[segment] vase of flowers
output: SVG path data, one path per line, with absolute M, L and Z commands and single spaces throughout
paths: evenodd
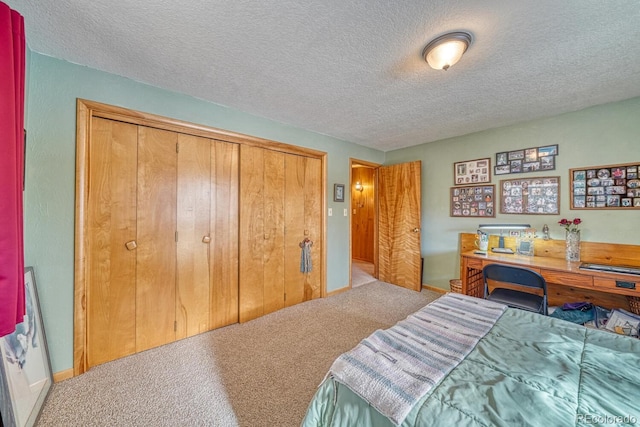
M 563 219 L 559 221 L 559 224 L 565 228 L 566 232 L 566 251 L 565 255 L 567 261 L 580 261 L 580 234 L 579 225 L 582 221 L 578 218 L 572 219 L 574 220 Z

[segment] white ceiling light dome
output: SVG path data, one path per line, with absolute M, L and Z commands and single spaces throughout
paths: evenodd
M 423 56 L 425 60 L 433 69 L 440 70 L 447 70 L 459 61 L 471 43 L 472 39 L 471 34 L 464 32 L 452 32 L 440 36 L 428 43 L 423 52 Z

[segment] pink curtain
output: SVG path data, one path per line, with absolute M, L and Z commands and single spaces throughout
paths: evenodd
M 24 133 L 25 37 L 23 17 L 0 1 L 0 337 L 15 331 L 16 324 L 22 322 L 25 310 L 23 223 Z

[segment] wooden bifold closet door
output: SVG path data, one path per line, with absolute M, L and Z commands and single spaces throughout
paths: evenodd
M 178 134 L 172 132 L 138 126 L 137 205 L 136 263 L 136 297 L 135 301 L 136 351 L 141 351 L 171 342 L 175 340 L 176 251 L 176 184 L 177 164 L 176 147 Z
M 91 154 L 89 158 L 89 193 L 87 207 L 87 285 L 86 295 L 87 339 L 87 363 L 89 367 L 132 354 L 136 352 L 136 253 L 135 249 L 137 233 L 137 126 L 116 121 L 93 118 L 91 133 Z
M 78 100 L 77 127 L 74 311 L 74 375 L 80 374 L 94 366 L 210 330 L 249 320 L 300 302 L 324 296 L 326 261 L 324 208 L 326 153 L 191 123 L 85 100 Z M 312 270 L 301 272 L 301 243 L 306 239 L 313 242 L 304 263 Z
M 175 308 L 175 339 L 185 338 L 209 330 L 210 296 L 209 245 L 210 239 L 211 193 L 211 141 L 205 138 L 182 134 L 178 134 L 177 177 L 177 207 L 176 264 L 177 270 Z
M 87 345 L 87 368 L 238 321 L 237 272 L 238 146 L 234 144 L 101 118 L 93 118 L 89 160 L 88 222 Z
M 297 303 L 320 297 L 320 256 L 322 248 L 321 225 L 321 160 L 252 146 L 240 147 L 240 192 L 239 321 L 244 322 Z M 300 271 L 301 248 L 300 244 L 306 237 L 314 242 L 311 250 L 313 270 L 307 274 Z

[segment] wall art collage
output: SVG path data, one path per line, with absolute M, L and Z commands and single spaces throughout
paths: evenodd
M 506 214 L 546 214 L 550 215 L 559 213 L 560 199 L 560 186 L 559 188 L 560 177 L 538 177 L 529 179 L 500 180 L 501 201 L 500 212 Z
M 535 172 L 539 171 L 554 170 L 556 166 L 556 157 L 558 154 L 558 145 L 547 145 L 549 146 L 536 147 L 505 152 L 496 153 L 495 175 Z
M 452 187 L 450 195 L 451 201 L 450 205 L 451 209 L 450 216 L 455 217 L 495 217 L 495 185 L 476 185 L 478 186 Z
M 570 169 L 571 185 L 571 209 L 640 209 L 640 162 L 633 163 Z
M 479 159 L 468 161 L 454 163 L 454 185 L 467 185 L 472 184 L 487 183 L 491 182 L 491 163 L 490 158 L 485 158 L 483 159 Z

